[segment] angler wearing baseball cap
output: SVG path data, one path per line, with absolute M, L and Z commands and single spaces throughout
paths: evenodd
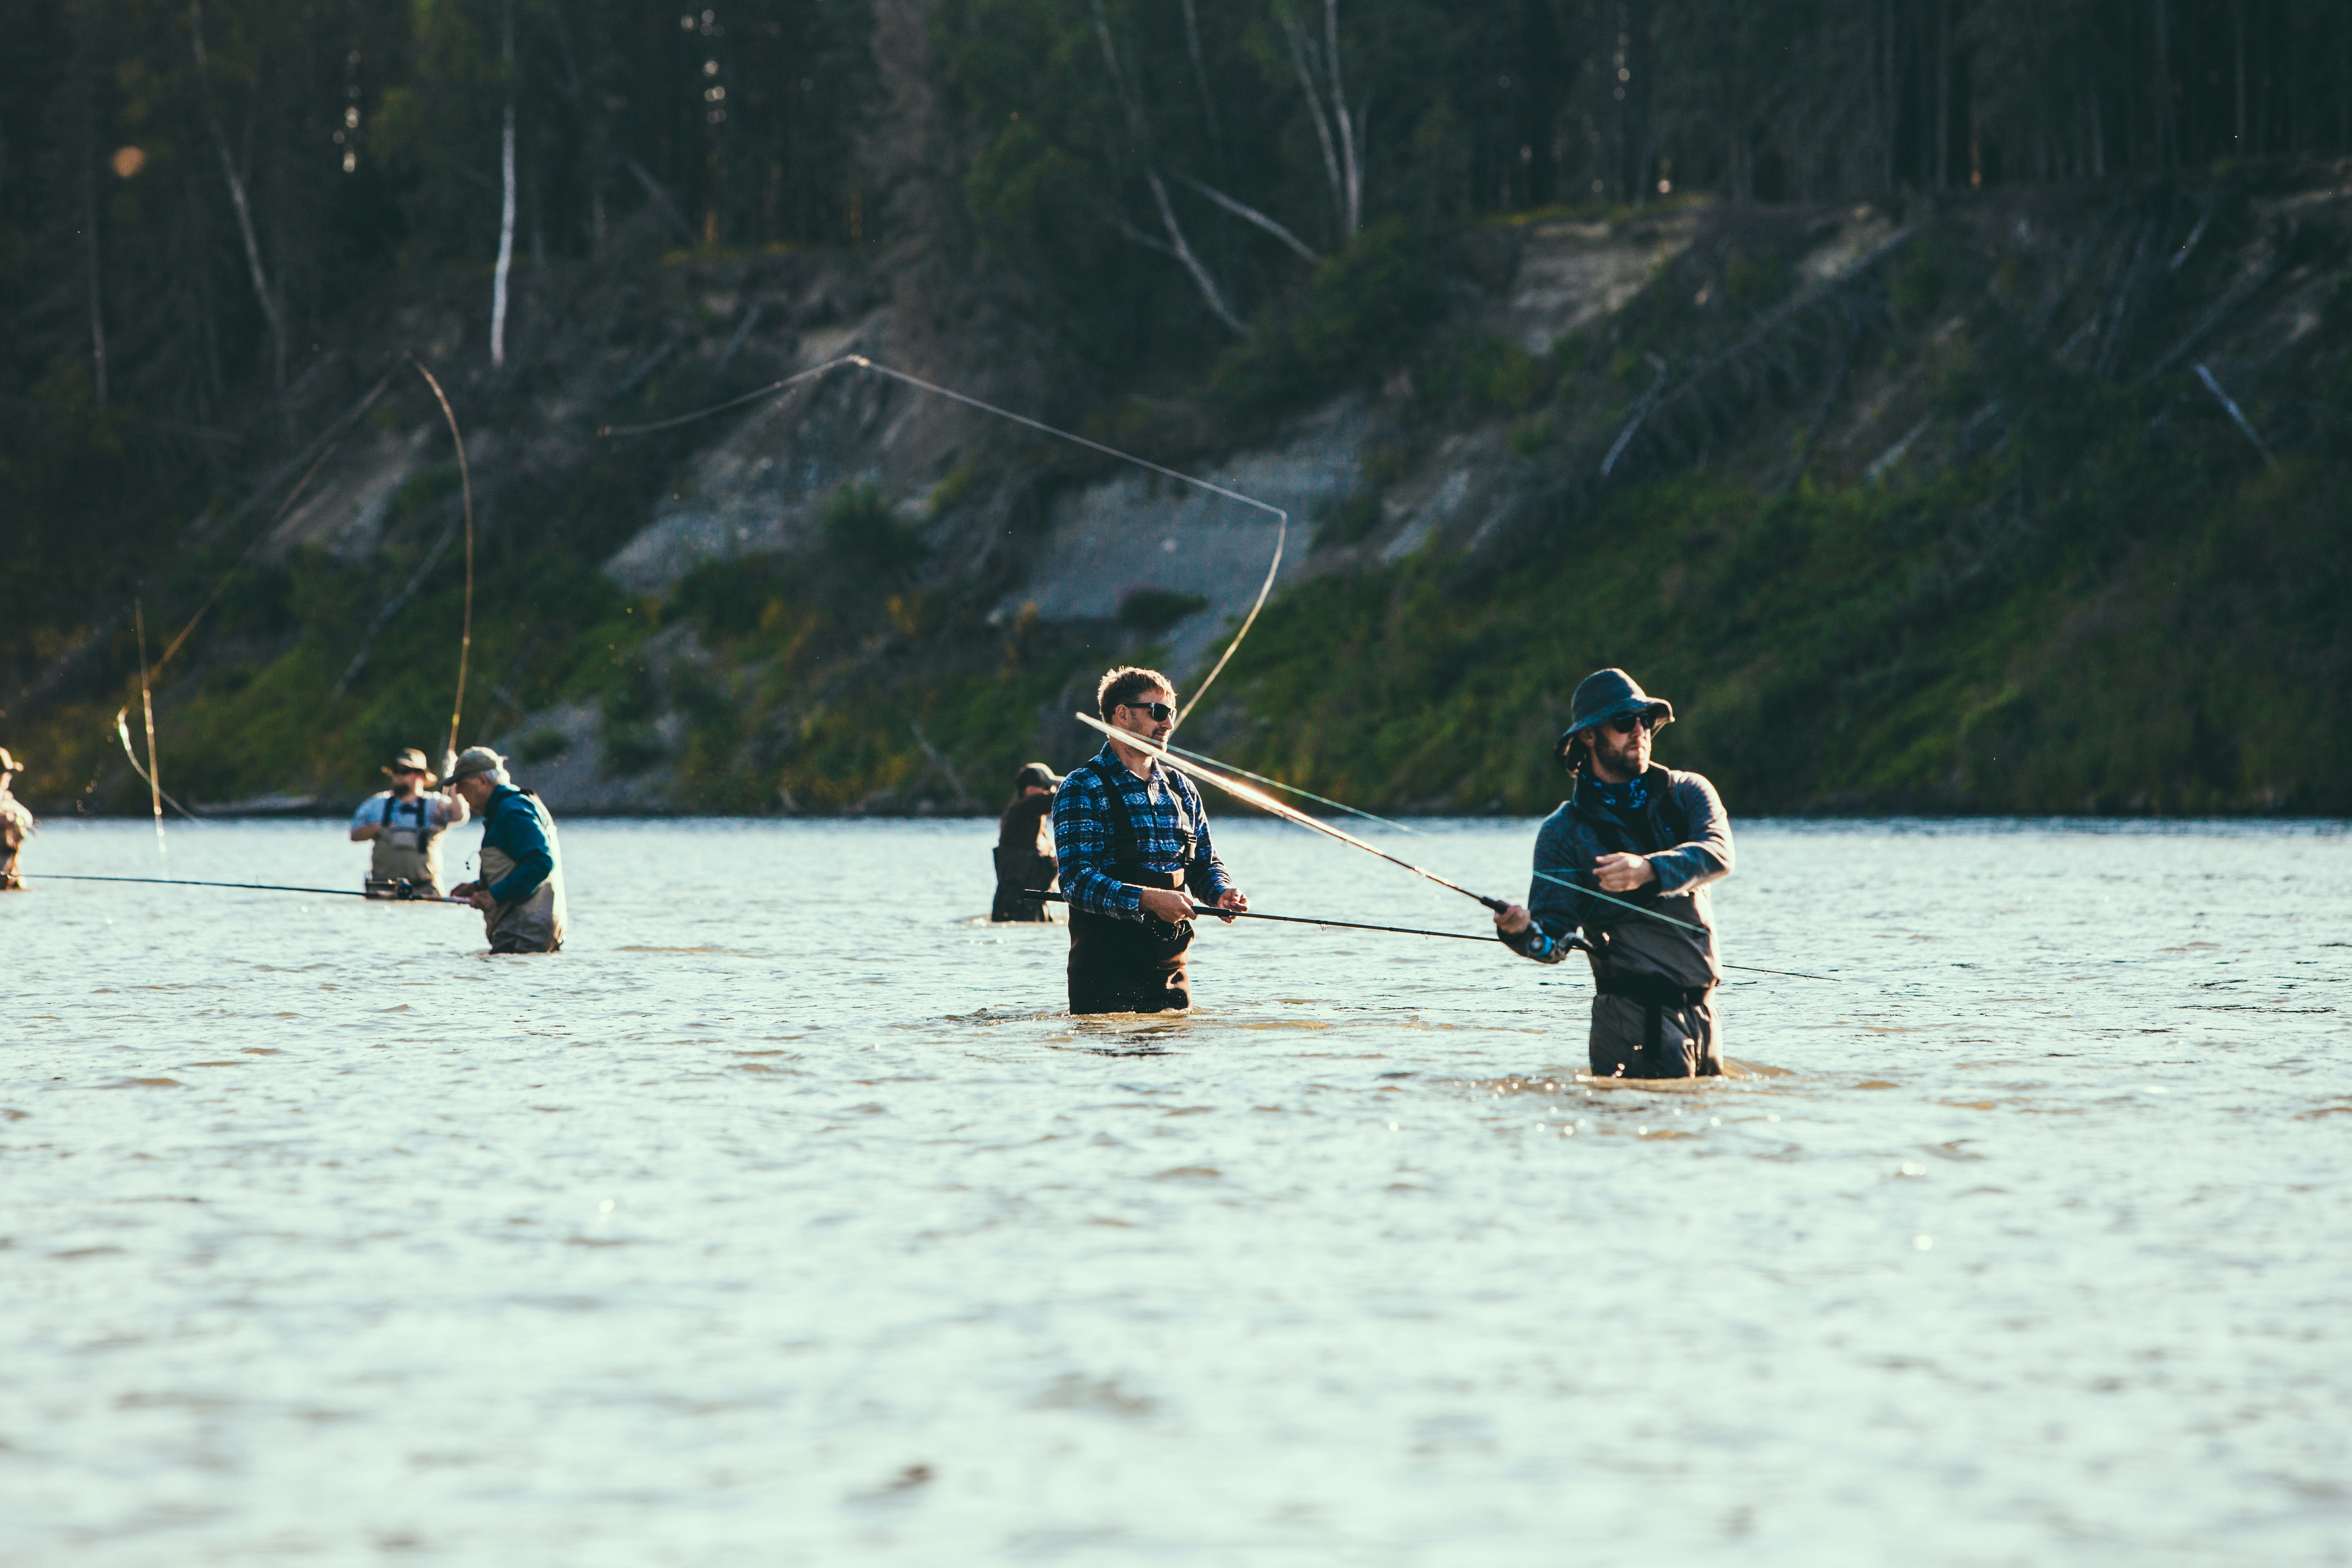
M 502 757 L 485 745 L 461 752 L 450 769 L 450 785 L 484 822 L 484 833 L 479 851 L 479 879 L 451 889 L 450 898 L 466 900 L 482 912 L 492 953 L 541 953 L 559 952 L 563 942 L 566 910 L 560 853 L 553 819 L 536 795 L 513 785 Z
M 1000 837 L 993 855 L 997 884 L 990 919 L 1002 922 L 1043 922 L 1050 920 L 1044 904 L 1029 893 L 1057 890 L 1058 864 L 1054 852 L 1050 818 L 1055 793 L 1063 779 L 1042 762 L 1024 765 L 1014 777 L 1013 797 L 1000 818 Z
M 1606 668 L 1582 680 L 1572 698 L 1570 720 L 1553 753 L 1572 778 L 1571 795 L 1543 823 L 1536 844 L 1531 898 L 1496 915 L 1498 934 L 1513 950 L 1538 963 L 1558 963 L 1571 951 L 1586 950 L 1596 980 L 1589 1041 L 1591 1070 L 1597 1076 L 1650 1079 L 1718 1075 L 1722 1071 L 1721 1026 L 1713 995 L 1721 973 L 1706 886 L 1732 873 L 1734 853 L 1727 816 L 1715 787 L 1703 776 L 1653 764 L 1652 737 L 1674 718 L 1672 704 L 1651 697 L 1622 670 Z

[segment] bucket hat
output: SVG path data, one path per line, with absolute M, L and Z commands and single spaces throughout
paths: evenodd
M 387 773 L 404 770 L 412 770 L 425 775 L 428 788 L 438 781 L 423 752 L 415 747 L 403 749 L 394 753 L 381 770 Z
M 1023 767 L 1015 776 L 1013 786 L 1017 791 L 1034 784 L 1050 790 L 1057 788 L 1062 781 L 1062 776 L 1054 773 L 1046 763 L 1032 763 Z
M 1555 745 L 1554 757 L 1564 761 L 1569 754 L 1570 739 L 1578 732 L 1622 715 L 1644 713 L 1658 726 L 1673 722 L 1675 715 L 1670 702 L 1649 696 L 1626 672 L 1612 667 L 1595 671 L 1581 680 L 1571 700 L 1571 718 Z

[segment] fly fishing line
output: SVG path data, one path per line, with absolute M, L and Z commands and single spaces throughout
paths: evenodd
M 1272 515 L 1277 521 L 1277 536 L 1271 562 L 1251 607 L 1235 634 L 1173 721 L 1179 726 L 1198 704 L 1245 638 L 1268 599 L 1284 557 L 1289 515 L 1285 509 L 1095 440 L 856 354 L 840 356 L 755 390 L 684 415 L 646 424 L 600 426 L 598 437 L 636 436 L 673 428 L 773 396 L 843 367 L 861 369 L 1070 443 Z

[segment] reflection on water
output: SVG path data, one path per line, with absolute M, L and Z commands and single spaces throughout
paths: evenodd
M 1732 961 L 1832 973 L 1841 984 L 1745 977 L 1726 989 L 1727 1047 L 1755 1076 L 1673 1094 L 1580 1084 L 1585 978 L 1471 944 L 1244 923 L 1202 935 L 1192 1016 L 1075 1020 L 1061 1013 L 1064 931 L 984 924 L 992 824 L 572 824 L 564 829 L 575 931 L 556 959 L 486 958 L 470 912 L 336 899 L 52 882 L 0 903 L 12 1011 L 1 1063 L 0 1563 L 114 1564 L 273 1562 L 626 1564 L 1034 1562 L 1273 1563 L 2341 1562 L 2352 1506 L 2341 1472 L 2352 1213 L 2338 1193 L 2352 1091 L 2344 1064 L 2352 837 L 2306 826 L 1749 825 L 1718 904 Z M 1478 931 L 1475 906 L 1290 828 L 1227 822 L 1220 846 L 1259 909 Z M 330 824 L 175 831 L 166 875 L 356 885 L 362 863 Z M 1523 896 L 1529 824 L 1432 824 L 1414 854 L 1469 884 Z M 30 869 L 155 873 L 151 831 L 63 824 L 36 840 Z

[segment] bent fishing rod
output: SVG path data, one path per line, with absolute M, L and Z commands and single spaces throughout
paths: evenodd
M 404 881 L 390 895 L 381 895 L 362 890 L 208 880 L 66 874 L 44 872 L 26 877 L 26 881 L 62 880 L 177 886 L 189 886 L 250 890 L 266 890 L 331 896 L 351 896 L 379 901 L 404 901 L 470 907 L 467 900 L 428 894 Z
M 1326 835 L 1476 901 L 1499 915 L 1510 907 L 1507 901 L 1476 892 L 1425 868 L 1404 860 L 1277 800 L 1263 792 L 1202 765 L 1179 759 L 1165 747 L 1134 732 L 1118 729 L 1098 719 L 1076 712 L 1078 721 L 1118 742 L 1162 761 L 1176 771 L 1210 784 L 1274 816 Z M 1704 932 L 1704 928 L 1540 871 L 1538 876 L 1572 888 L 1580 893 L 1685 929 Z M 1722 968 L 1836 983 L 1835 977 L 1727 963 Z

